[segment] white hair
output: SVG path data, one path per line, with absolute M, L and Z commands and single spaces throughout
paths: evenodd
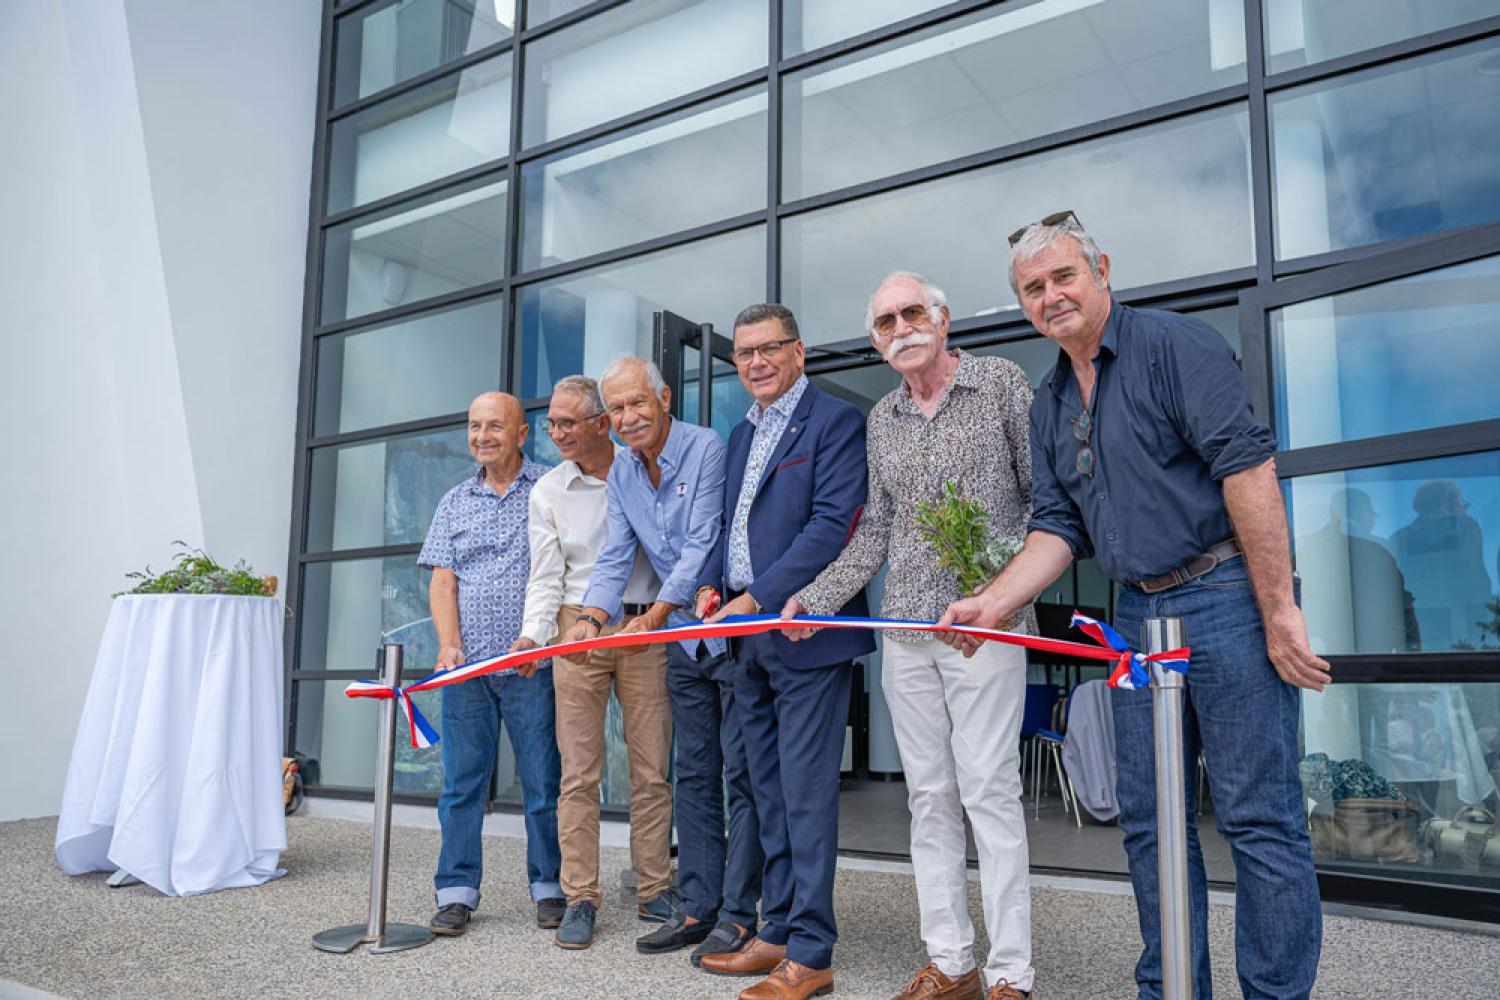
M 1102 253 L 1098 245 L 1073 215 L 1069 215 L 1066 219 L 1053 225 L 1034 223 L 1028 226 L 1011 250 L 1009 269 L 1009 279 L 1013 292 L 1020 298 L 1016 269 L 1018 264 L 1030 259 L 1065 238 L 1071 238 L 1077 242 L 1093 276 L 1096 285 L 1102 287 L 1103 281 L 1101 262 Z
M 653 361 L 630 356 L 618 356 L 606 365 L 599 378 L 600 385 L 617 376 L 632 370 L 640 370 L 645 373 L 651 392 L 658 396 L 667 386 L 658 366 Z
M 945 292 L 933 282 L 921 274 L 910 271 L 898 270 L 887 275 L 879 284 L 867 303 L 864 322 L 867 333 L 873 334 L 875 318 L 874 311 L 874 296 L 885 286 L 895 280 L 906 280 L 915 283 L 922 289 L 929 311 L 947 306 L 947 300 Z
M 553 394 L 568 392 L 580 396 L 590 412 L 589 416 L 595 416 L 606 412 L 598 382 L 583 375 L 569 375 L 557 381 L 553 389 Z

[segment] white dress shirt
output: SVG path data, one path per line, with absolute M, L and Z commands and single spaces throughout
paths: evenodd
M 528 528 L 531 562 L 521 634 L 539 644 L 549 643 L 558 633 L 556 619 L 561 604 L 582 604 L 599 551 L 607 536 L 606 482 L 583 473 L 575 462 L 566 460 L 537 480 L 530 496 Z M 655 600 L 660 584 L 643 550 L 638 550 L 623 598 L 626 604 L 649 604 Z M 616 445 L 615 454 L 617 458 L 626 450 Z

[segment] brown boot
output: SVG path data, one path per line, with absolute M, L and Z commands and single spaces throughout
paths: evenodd
M 921 970 L 901 993 L 897 994 L 892 1000 L 981 1000 L 983 989 L 978 970 L 974 969 L 955 979 L 948 978 L 935 964 L 930 963 Z
M 737 976 L 762 976 L 772 972 L 785 957 L 785 946 L 768 943 L 757 937 L 751 939 L 743 948 L 736 952 L 705 955 L 700 959 L 700 968 L 713 974 Z
M 813 969 L 790 960 L 782 960 L 765 980 L 739 993 L 739 1000 L 805 1000 L 810 997 L 826 995 L 833 992 L 833 977 L 831 969 Z
M 1013 986 L 1005 979 L 1000 979 L 991 987 L 986 1000 L 1029 1000 L 1033 993 L 1029 991 L 1023 992 Z

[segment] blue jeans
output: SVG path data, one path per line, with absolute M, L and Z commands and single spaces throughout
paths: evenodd
M 1279 678 L 1267 657 L 1262 621 L 1242 558 L 1225 563 L 1203 577 L 1161 594 L 1147 595 L 1134 588 L 1123 588 L 1117 603 L 1116 628 L 1129 643 L 1143 643 L 1143 620 L 1154 616 L 1181 618 L 1191 652 L 1184 712 L 1184 772 L 1192 777 L 1201 747 L 1218 828 L 1231 847 L 1236 873 L 1236 963 L 1242 994 L 1247 998 L 1305 999 L 1313 986 L 1322 942 L 1320 897 L 1306 832 L 1298 765 L 1299 691 Z M 1121 820 L 1144 947 L 1135 971 L 1140 998 L 1161 998 L 1161 970 L 1153 728 L 1151 691 L 1113 690 L 1112 697 Z M 1198 1000 L 1212 998 L 1212 980 L 1207 944 L 1207 886 L 1195 815 L 1196 781 L 1187 781 L 1187 837 L 1193 979 Z
M 556 739 L 553 679 L 550 666 L 525 679 L 511 674 L 481 677 L 443 688 L 441 713 L 444 786 L 438 805 L 442 841 L 435 880 L 438 907 L 457 902 L 477 909 L 482 873 L 481 832 L 499 745 L 500 726 L 503 719 L 517 763 L 525 810 L 528 880 L 532 900 L 560 897 L 560 856 L 556 813 L 561 767 Z
M 679 643 L 668 644 L 667 685 L 675 734 L 675 814 L 679 848 L 679 881 L 686 914 L 702 921 L 726 920 L 754 930 L 757 925 L 757 904 L 760 895 L 763 858 L 744 741 L 735 708 L 734 683 L 737 662 L 730 655 L 713 656 L 701 645 L 697 659 L 688 655 Z M 726 786 L 728 814 L 727 837 L 725 820 Z

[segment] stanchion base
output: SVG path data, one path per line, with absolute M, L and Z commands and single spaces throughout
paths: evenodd
M 350 952 L 361 944 L 369 943 L 368 951 L 372 954 L 377 954 L 400 951 L 422 946 L 433 940 L 434 936 L 430 929 L 420 925 L 400 923 L 387 923 L 384 936 L 377 938 L 369 935 L 367 924 L 349 925 L 329 929 L 315 934 L 312 939 L 313 946 L 320 950 L 341 954 Z
M 399 923 L 387 923 L 384 936 L 378 941 L 371 944 L 368 951 L 373 954 L 378 954 L 405 950 L 422 946 L 434 940 L 434 933 L 427 927 L 413 924 Z

